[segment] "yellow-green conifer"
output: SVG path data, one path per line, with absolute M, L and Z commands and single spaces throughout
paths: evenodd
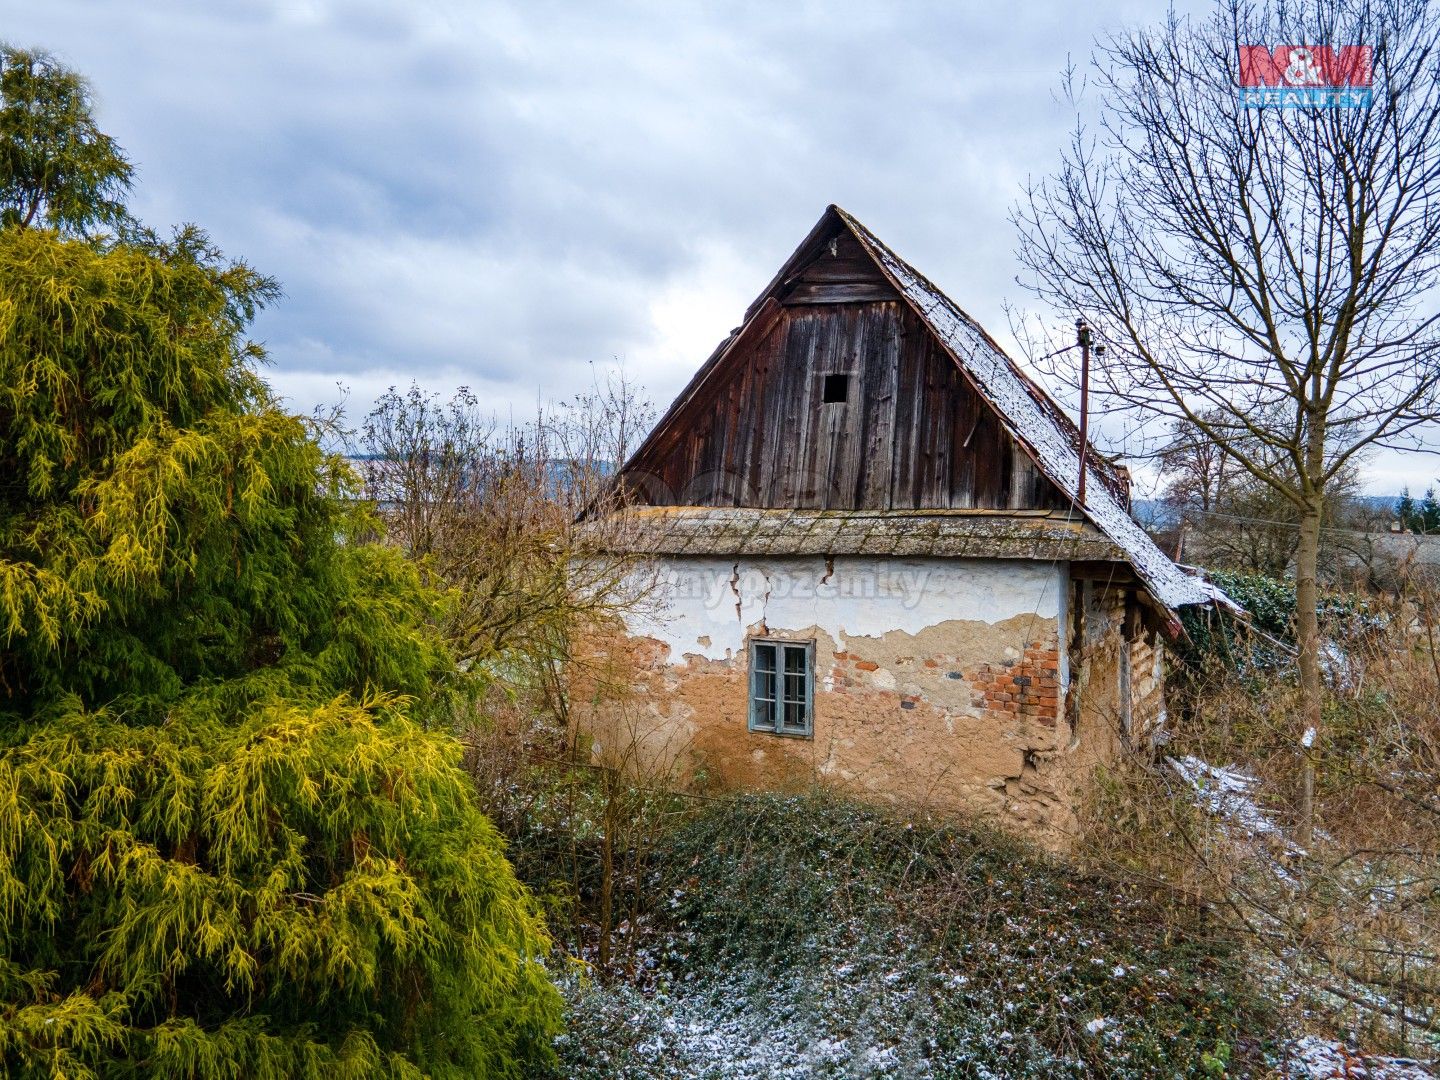
M 437 600 L 395 550 L 369 541 L 375 525 L 355 499 L 346 463 L 321 451 L 306 423 L 281 409 L 255 371 L 261 352 L 245 335 L 257 308 L 275 297 L 275 285 L 243 264 L 227 262 L 196 229 L 163 242 L 130 227 L 103 238 L 82 235 L 73 208 L 64 215 L 9 215 L 0 231 L 0 1069 L 17 1077 L 521 1077 L 546 1060 L 560 1006 L 541 963 L 548 944 L 536 908 L 507 865 L 498 835 L 476 807 L 453 740 L 425 722 L 461 678 L 432 629 Z M 0 202 L 14 195 L 18 174 L 0 174 Z

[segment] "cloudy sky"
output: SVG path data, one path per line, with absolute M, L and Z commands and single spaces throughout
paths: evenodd
M 527 416 L 539 400 L 568 397 L 616 362 L 667 404 L 831 201 L 847 207 L 1004 341 L 1006 301 L 1022 304 L 1007 212 L 1027 176 L 1051 169 L 1071 119 L 1054 94 L 1066 58 L 1083 61 L 1096 34 L 1163 15 L 1160 0 L 852 3 L 725 4 L 544 2 L 226 3 L 0 0 L 6 39 L 55 52 L 94 81 L 103 123 L 139 166 L 134 209 L 152 225 L 192 221 L 207 227 L 224 248 L 281 279 L 287 296 L 258 323 L 272 357 L 271 382 L 302 412 L 349 391 L 352 414 L 390 385 L 470 386 L 502 416 Z M 1370 489 L 1422 488 L 1440 473 L 1440 457 L 1389 455 L 1370 464 Z

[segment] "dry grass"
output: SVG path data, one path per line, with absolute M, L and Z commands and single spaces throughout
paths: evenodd
M 1240 671 L 1214 662 L 1179 674 L 1172 689 L 1172 738 L 1150 767 L 1106 776 L 1092 808 L 1084 856 L 1093 866 L 1186 906 L 1197 905 L 1263 961 L 1298 1022 L 1384 1048 L 1433 1058 L 1440 1049 L 1440 699 L 1439 606 L 1430 590 L 1415 585 L 1399 600 L 1370 602 L 1360 633 L 1352 630 L 1333 657 L 1324 728 L 1307 748 L 1295 682 L 1284 664 Z M 1172 766 L 1186 755 L 1254 777 L 1248 790 L 1227 800 L 1197 792 Z M 1303 851 L 1290 838 L 1298 776 L 1307 758 L 1318 771 L 1317 835 Z M 1246 802 L 1260 813 L 1244 821 Z

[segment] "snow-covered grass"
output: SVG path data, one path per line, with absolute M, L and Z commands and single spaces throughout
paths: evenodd
M 1195 791 L 1200 802 L 1210 813 L 1226 819 L 1252 837 L 1283 837 L 1283 832 L 1267 813 L 1257 805 L 1253 794 L 1258 782 L 1256 778 L 1235 767 L 1220 767 L 1209 764 L 1192 755 L 1171 760 L 1172 767 Z
M 646 974 L 633 981 L 569 978 L 570 1028 L 559 1045 L 563 1075 L 581 1078 L 748 1077 L 1153 1077 L 1242 1075 L 1275 1058 L 1271 1013 L 1230 945 L 1210 938 L 1199 921 L 1083 876 L 999 835 L 897 820 L 831 796 L 739 798 L 710 806 L 663 841 L 636 969 Z
M 1336 857 L 1330 849 L 1333 836 L 1323 828 L 1315 831 L 1315 855 L 1296 844 L 1261 801 L 1261 780 L 1237 766 L 1217 767 L 1191 755 L 1169 760 L 1172 768 L 1184 781 L 1196 804 L 1211 818 L 1217 836 L 1235 851 L 1228 897 L 1253 928 L 1263 931 L 1282 963 L 1270 977 L 1288 1003 L 1301 1015 L 1318 1003 L 1343 1014 L 1346 1008 L 1365 1001 L 1392 1019 L 1401 1009 L 1414 1020 L 1424 1021 L 1429 1011 L 1425 1000 L 1407 1002 L 1358 979 L 1293 942 L 1293 926 L 1306 924 L 1317 894 L 1353 897 L 1374 918 L 1404 902 L 1408 865 L 1399 873 L 1384 860 L 1389 853 L 1378 848 L 1360 850 L 1354 858 Z M 1419 1064 L 1346 1050 L 1343 1044 L 1310 1035 L 1289 1043 L 1296 1060 L 1294 1076 L 1361 1076 L 1407 1078 L 1429 1074 Z M 1422 949 L 1402 975 L 1421 987 L 1429 969 Z M 1314 728 L 1303 733 L 1300 743 L 1307 750 L 1314 744 Z M 1352 919 L 1348 932 L 1353 939 L 1363 931 Z

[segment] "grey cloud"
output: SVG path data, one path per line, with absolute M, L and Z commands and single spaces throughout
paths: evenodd
M 271 350 L 270 380 L 302 410 L 332 395 L 336 379 L 353 386 L 356 406 L 390 383 L 473 384 L 502 412 L 532 410 L 537 397 L 566 395 L 591 378 L 591 364 L 622 358 L 662 402 L 679 389 L 830 200 L 849 207 L 1003 339 L 1005 298 L 1019 300 L 1007 212 L 1026 176 L 1049 169 L 1070 121 L 1053 92 L 1069 54 L 1082 61 L 1095 33 L 1161 14 L 1154 2 L 1110 0 L 1085 8 L 1052 0 L 1015 5 L 928 3 L 460 3 L 105 3 L 56 0 L 12 6 L 4 31 L 14 42 L 49 47 L 94 79 L 105 123 L 140 164 L 136 209 L 153 224 L 198 221 L 227 249 L 282 279 L 288 296 L 256 325 Z

